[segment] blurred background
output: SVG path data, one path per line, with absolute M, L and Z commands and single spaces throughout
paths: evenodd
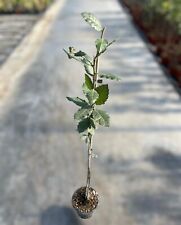
M 23 0 L 1 0 L 0 3 L 0 7 L 1 13 L 38 13 L 46 9 L 50 4 L 53 0 L 29 0 L 31 1 Z
M 0 225 L 91 225 L 96 224 L 103 225 L 181 225 L 181 106 L 180 102 L 181 74 L 181 0 L 175 0 L 14 0 L 0 0 L 0 180 Z M 84 11 L 89 11 L 95 14 L 107 28 L 105 36 L 109 40 L 119 39 L 100 60 L 100 70 L 121 76 L 121 83 L 109 82 L 110 90 L 110 98 L 106 105 L 102 107 L 111 115 L 111 128 L 97 129 L 94 141 L 94 152 L 98 157 L 93 159 L 92 172 L 92 187 L 99 193 L 100 199 L 99 206 L 90 220 L 84 220 L 79 219 L 71 205 L 71 198 L 74 191 L 86 183 L 86 170 L 87 156 L 86 147 L 77 133 L 73 115 L 77 108 L 66 100 L 66 96 L 82 96 L 81 89 L 84 72 L 82 66 L 72 60 L 68 60 L 62 49 L 71 46 L 86 52 L 91 56 L 95 54 L 94 42 L 98 36 L 82 19 L 79 14 Z
M 165 66 L 169 71 L 172 76 L 177 80 L 180 86 L 180 81 L 181 49 L 180 39 L 181 35 L 181 2 L 178 0 L 141 0 L 137 1 L 131 0 L 123 0 L 123 2 L 130 12 L 133 17 L 134 21 L 144 33 L 149 41 L 152 45 L 151 48 L 155 54 L 159 56 L 159 62 Z

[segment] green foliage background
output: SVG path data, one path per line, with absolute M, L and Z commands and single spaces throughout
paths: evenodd
M 123 0 L 129 4 L 137 6 L 138 5 L 145 9 L 145 13 L 144 19 L 151 19 L 155 20 L 155 17 L 161 16 L 164 18 L 181 33 L 181 0 Z
M 179 0 L 150 0 L 152 1 L 148 1 L 146 7 L 148 7 L 148 11 L 147 9 L 148 12 L 150 8 L 151 9 L 155 12 L 162 15 L 171 23 L 172 23 L 177 26 L 180 31 L 181 29 L 181 1 Z
M 11 13 L 15 12 L 15 13 L 34 12 L 39 12 L 44 10 L 53 0 L 0 0 L 0 12 L 3 13 Z

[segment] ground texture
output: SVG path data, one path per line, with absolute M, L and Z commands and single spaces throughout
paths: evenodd
M 26 35 L 31 31 L 32 27 L 40 16 L 36 15 L 1 15 L 0 18 L 0 65 L 5 62 L 8 57 L 20 42 L 25 36 Z

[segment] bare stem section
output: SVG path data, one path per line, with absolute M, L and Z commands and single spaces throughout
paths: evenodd
M 89 139 L 88 142 L 88 163 L 87 172 L 87 176 L 86 191 L 86 199 L 89 199 L 89 190 L 90 186 L 91 172 L 91 166 L 92 150 L 92 146 L 93 136 L 90 134 L 88 138 Z

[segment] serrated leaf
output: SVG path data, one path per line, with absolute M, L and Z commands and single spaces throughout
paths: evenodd
M 101 110 L 95 109 L 92 114 L 93 115 L 93 119 L 100 125 L 102 126 L 109 127 L 110 123 L 110 118 L 109 116 L 105 111 Z
M 100 22 L 92 13 L 88 12 L 85 12 L 81 13 L 82 16 L 87 23 L 93 28 L 98 31 L 102 31 L 103 29 L 103 28 Z
M 99 94 L 97 92 L 97 90 L 96 92 L 93 88 L 92 90 L 89 90 L 86 94 L 86 96 L 90 105 L 94 104 L 99 97 Z
M 90 88 L 90 90 L 93 89 L 93 84 L 91 79 L 86 73 L 85 75 L 85 83 L 89 90 Z
M 68 100 L 79 106 L 83 107 L 87 107 L 88 105 L 88 103 L 84 100 L 78 97 L 73 98 L 71 97 L 67 97 Z
M 120 81 L 121 80 L 120 77 L 117 76 L 109 73 L 103 73 L 99 74 L 99 77 L 102 78 L 113 80 Z
M 97 104 L 95 105 L 100 105 L 104 104 L 107 100 L 109 96 L 109 89 L 107 84 L 99 86 L 96 88 L 96 90 L 99 95 L 99 96 L 95 103 Z
M 84 108 L 82 108 L 78 110 L 74 115 L 74 119 L 79 121 L 85 118 L 89 117 L 92 112 L 92 108 L 86 108 L 88 109 Z
M 109 42 L 105 39 L 97 39 L 96 42 L 95 42 L 98 53 L 102 53 L 106 50 L 108 43 Z
M 90 124 L 90 120 L 91 119 L 87 118 L 85 119 L 84 119 L 78 123 L 77 129 L 79 133 L 83 133 L 84 132 L 89 128 Z

